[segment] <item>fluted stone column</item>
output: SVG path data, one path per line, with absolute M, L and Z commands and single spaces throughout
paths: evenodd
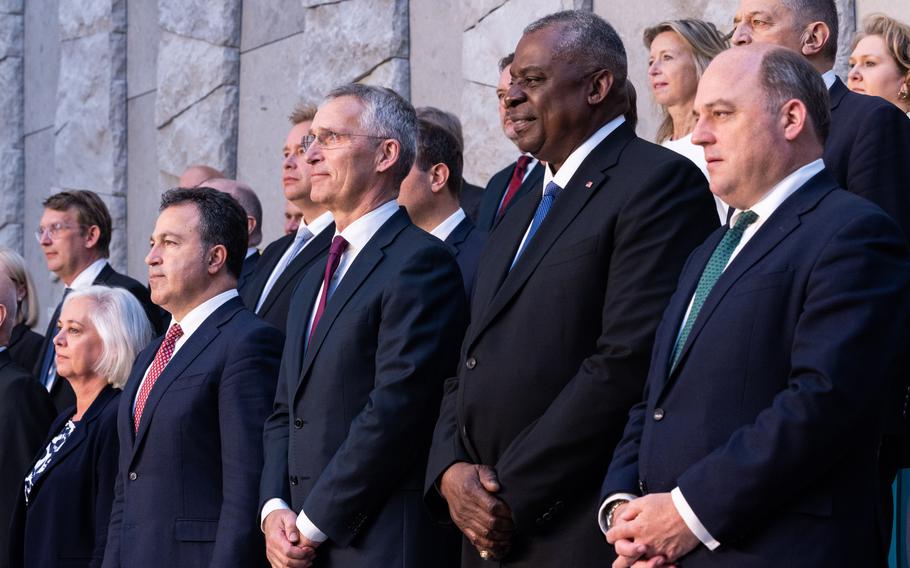
M 57 103 L 54 125 L 54 160 L 57 186 L 47 190 L 89 189 L 102 196 L 111 212 L 114 229 L 111 242 L 111 262 L 119 270 L 125 269 L 127 252 L 125 235 L 126 217 L 127 130 L 126 109 L 126 0 L 82 0 L 78 2 L 59 2 L 58 27 L 60 43 L 60 71 L 57 87 Z
M 24 0 L 0 0 L 0 245 L 11 248 L 22 254 L 24 253 L 23 228 L 25 195 L 24 174 L 24 69 L 23 61 L 24 41 Z
M 157 89 L 155 112 L 160 189 L 173 186 L 183 169 L 190 164 L 199 163 L 215 167 L 231 178 L 236 172 L 237 132 L 239 96 L 239 52 L 241 8 L 241 0 L 158 0 L 160 36 L 157 59 Z

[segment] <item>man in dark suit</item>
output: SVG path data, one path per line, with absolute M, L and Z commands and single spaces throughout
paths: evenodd
M 211 188 L 173 189 L 164 195 L 146 260 L 153 300 L 173 317 L 166 334 L 140 353 L 122 394 L 117 423 L 120 443 L 119 462 L 104 567 L 253 566 L 261 564 L 262 542 L 255 525 L 259 477 L 262 465 L 262 427 L 275 392 L 283 334 L 245 309 L 235 289 L 247 242 L 245 214 L 235 200 Z
M 321 205 L 314 203 L 310 198 L 311 187 L 309 166 L 306 162 L 301 145 L 302 138 L 307 135 L 316 109 L 309 105 L 298 105 L 289 117 L 292 126 L 287 135 L 283 151 L 284 158 L 282 179 L 285 198 L 303 212 L 302 221 L 294 232 L 277 240 L 266 247 L 257 271 L 241 294 L 244 304 L 261 318 L 280 329 L 285 330 L 292 293 L 299 279 L 326 254 L 334 232 L 333 216 Z
M 9 566 L 9 535 L 8 528 L 22 488 L 24 479 L 56 414 L 54 407 L 47 392 L 27 372 L 12 361 L 7 347 L 17 316 L 17 303 L 16 286 L 5 271 L 0 270 L 0 422 L 3 426 L 0 430 L 0 494 L 0 551 L 0 567 Z
M 910 256 L 900 228 L 880 208 L 839 188 L 821 160 L 830 113 L 824 83 L 801 56 L 777 46 L 758 45 L 725 52 L 714 60 L 701 79 L 695 103 L 698 120 L 692 139 L 704 147 L 713 191 L 734 209 L 729 226 L 716 231 L 689 259 L 657 332 L 644 401 L 632 409 L 622 442 L 617 446 L 602 492 L 601 525 L 620 556 L 615 568 L 652 558 L 689 567 L 844 566 L 886 566 L 885 553 L 880 549 L 877 454 L 896 360 L 906 340 Z
M 443 516 L 446 509 L 465 536 L 462 566 L 483 566 L 482 558 L 501 558 L 503 566 L 547 566 L 584 567 L 601 565 L 613 554 L 590 519 L 613 446 L 618 440 L 629 408 L 640 398 L 654 331 L 686 257 L 716 226 L 716 212 L 703 175 L 685 158 L 637 138 L 623 117 L 628 105 L 625 50 L 613 27 L 589 11 L 568 11 L 548 16 L 528 26 L 517 47 L 506 104 L 521 149 L 550 164 L 543 185 L 520 200 L 494 231 L 481 256 L 471 306 L 471 324 L 463 341 L 458 374 L 447 385 L 429 463 L 426 490 L 427 503 Z
M 136 280 L 116 272 L 107 262 L 112 231 L 112 222 L 107 207 L 96 193 L 81 190 L 60 192 L 50 196 L 43 202 L 44 210 L 36 236 L 46 260 L 48 269 L 56 275 L 64 285 L 63 298 L 71 291 L 94 285 L 103 285 L 128 289 L 140 302 L 157 333 L 163 331 L 165 319 L 160 309 L 150 301 L 148 289 Z M 41 356 L 34 370 L 35 376 L 49 392 L 59 412 L 75 403 L 75 396 L 68 382 L 57 375 L 54 360 L 53 338 L 55 334 L 62 298 L 50 320 L 43 340 Z
M 246 215 L 248 238 L 248 245 L 245 254 L 243 266 L 237 284 L 238 291 L 242 294 L 248 281 L 256 271 L 261 256 L 258 247 L 262 240 L 262 208 L 260 200 L 253 189 L 247 184 L 234 180 L 223 178 L 214 178 L 206 181 L 203 185 L 231 195 L 243 209 Z
M 487 235 L 476 228 L 460 206 L 458 196 L 460 188 L 463 159 L 457 140 L 447 131 L 436 124 L 423 118 L 421 108 L 418 112 L 417 156 L 407 176 L 402 182 L 398 201 L 406 210 L 413 223 L 446 243 L 454 254 L 462 275 L 466 295 L 470 296 L 479 256 Z
M 414 108 L 394 92 L 380 88 L 354 84 L 334 89 L 317 112 L 304 145 L 312 173 L 312 199 L 332 210 L 337 228 L 324 270 L 312 270 L 299 284 L 292 300 L 288 331 L 274 413 L 265 426 L 266 461 L 261 486 L 262 521 L 269 561 L 277 565 L 359 568 L 451 565 L 457 557 L 457 546 L 446 548 L 446 533 L 431 522 L 420 498 L 426 455 L 445 377 L 454 367 L 465 322 L 466 304 L 457 265 L 444 244 L 413 225 L 394 198 L 415 157 L 417 120 Z
M 487 184 L 476 220 L 476 226 L 490 233 L 498 222 L 518 199 L 540 187 L 543 179 L 544 165 L 530 154 L 522 154 L 517 160 L 493 175 Z M 500 78 L 496 89 L 500 122 L 504 134 L 512 143 L 517 143 L 517 135 L 512 122 L 508 117 L 506 112 L 505 97 L 511 82 L 511 65 L 515 54 L 510 54 L 499 61 Z

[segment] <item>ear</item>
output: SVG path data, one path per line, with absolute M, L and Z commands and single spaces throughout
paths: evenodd
M 4 322 L 5 322 L 8 316 L 8 311 L 6 306 L 2 304 L 0 304 L 0 327 L 1 329 Z
M 590 78 L 587 100 L 588 104 L 593 105 L 598 105 L 604 101 L 611 92 L 614 81 L 613 73 L 605 69 L 603 69 L 593 73 Z
M 388 171 L 393 165 L 397 163 L 400 157 L 400 151 L 401 149 L 399 141 L 394 139 L 385 139 L 380 144 L 378 150 L 378 161 L 376 165 L 376 171 L 383 172 Z
M 428 173 L 430 174 L 431 190 L 434 194 L 439 192 L 446 187 L 450 175 L 450 171 L 445 163 L 439 163 L 432 166 Z
M 797 99 L 792 99 L 784 103 L 781 108 L 779 118 L 786 140 L 791 141 L 795 140 L 807 127 L 808 117 L 807 109 L 804 103 Z
M 257 225 L 256 220 L 253 216 L 247 216 L 248 235 L 252 235 Z
M 207 269 L 208 273 L 213 275 L 218 273 L 226 265 L 228 253 L 225 246 L 221 244 L 217 244 L 209 250 L 206 256 Z
M 830 38 L 830 30 L 825 22 L 817 21 L 808 25 L 801 38 L 801 52 L 804 56 L 809 57 L 817 55 L 823 50 Z
M 96 225 L 92 225 L 86 228 L 84 239 L 84 245 L 86 249 L 90 249 L 96 246 L 100 238 L 100 228 Z

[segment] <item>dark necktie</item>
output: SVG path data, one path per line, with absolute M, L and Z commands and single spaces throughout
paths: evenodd
M 690 312 L 675 343 L 671 359 L 671 374 L 678 364 L 681 353 L 689 334 L 708 295 L 721 276 L 732 254 L 740 242 L 745 230 L 758 219 L 758 214 L 748 210 L 740 215 L 733 227 L 727 230 L 722 239 L 713 252 L 699 280 Z
M 176 342 L 183 336 L 183 331 L 180 325 L 175 323 L 168 330 L 164 340 L 158 350 L 149 370 L 145 380 L 142 384 L 137 395 L 134 410 L 134 433 L 138 432 L 140 422 L 149 394 L 157 380 L 160 376 L 174 353 Z
M 54 343 L 54 338 L 57 332 L 57 323 L 60 317 L 62 306 L 66 298 L 73 289 L 66 287 L 61 300 L 57 306 L 52 316 L 48 330 L 50 335 L 42 366 L 41 377 L 42 383 L 49 393 L 52 388 L 56 378 L 55 350 Z
M 547 185 L 544 190 L 543 196 L 535 212 L 532 222 L 525 239 L 516 255 L 510 268 L 514 267 L 521 255 L 527 247 L 554 203 L 561 193 L 563 189 L 554 182 L 550 181 Z
M 531 157 L 522 155 L 518 158 L 509 183 L 507 190 L 497 213 L 497 219 L 503 216 L 509 203 L 514 197 L 521 185 L 524 179 L 528 166 L 532 159 Z
M 325 270 L 322 291 L 313 321 L 310 332 L 309 340 L 311 340 L 317 328 L 317 326 L 325 310 L 331 281 L 339 265 L 341 257 L 347 248 L 348 243 L 340 234 L 334 237 L 330 247 Z

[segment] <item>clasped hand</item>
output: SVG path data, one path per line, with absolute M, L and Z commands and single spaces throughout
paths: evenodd
M 503 558 L 509 551 L 514 528 L 511 511 L 504 501 L 493 495 L 501 489 L 494 470 L 488 466 L 459 462 L 448 468 L 440 479 L 440 492 L 447 501 L 450 515 L 457 526 L 479 552 L 487 551 L 495 558 Z
M 689 529 L 677 511 L 669 493 L 659 493 L 641 497 L 621 506 L 614 512 L 612 528 L 606 534 L 607 542 L 614 546 L 618 556 L 612 568 L 638 568 L 673 567 L 675 562 L 698 545 L 700 541 Z
M 316 559 L 316 548 L 321 544 L 309 540 L 300 534 L 296 526 L 297 515 L 293 511 L 286 509 L 279 509 L 268 514 L 263 525 L 266 543 L 266 550 L 267 558 L 272 568 L 309 568 Z

